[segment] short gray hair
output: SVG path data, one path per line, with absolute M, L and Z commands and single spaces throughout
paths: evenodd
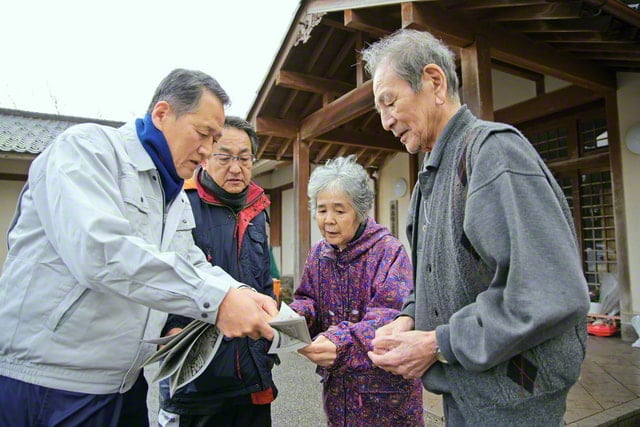
M 316 167 L 310 176 L 307 194 L 308 194 L 310 210 L 315 217 L 317 210 L 317 197 L 319 193 L 327 189 L 342 191 L 346 194 L 350 201 L 352 206 L 356 212 L 357 217 L 360 222 L 364 222 L 373 205 L 374 193 L 369 184 L 369 177 L 364 167 L 357 163 L 355 154 L 345 157 L 340 157 L 327 161 L 326 164 Z
M 161 82 L 157 88 L 146 113 L 151 114 L 156 104 L 161 101 L 165 101 L 169 103 L 177 117 L 195 111 L 199 104 L 203 91 L 207 90 L 213 94 L 225 106 L 230 105 L 230 98 L 218 82 L 214 78 L 203 72 L 195 70 L 179 69 L 173 69 Z
M 369 46 L 362 51 L 362 59 L 365 63 L 365 67 L 372 78 L 377 68 L 382 64 L 389 64 L 397 75 L 409 83 L 415 94 L 421 90 L 423 68 L 429 64 L 435 64 L 442 68 L 446 76 L 449 96 L 453 99 L 459 99 L 459 81 L 456 73 L 455 54 L 442 42 L 428 32 L 405 29 L 401 29 L 388 36 L 383 38 Z
M 251 146 L 251 153 L 255 156 L 258 150 L 258 137 L 256 132 L 252 125 L 249 122 L 242 118 L 237 116 L 226 116 L 224 126 L 226 128 L 234 128 L 245 132 L 248 136 L 250 140 Z

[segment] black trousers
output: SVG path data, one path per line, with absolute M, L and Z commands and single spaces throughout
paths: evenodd
M 271 427 L 271 404 L 261 405 L 246 404 L 244 405 L 233 405 L 213 415 L 179 415 L 179 427 Z

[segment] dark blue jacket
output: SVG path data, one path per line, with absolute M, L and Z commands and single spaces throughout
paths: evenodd
M 207 191 L 198 180 L 194 183 L 186 182 L 185 189 L 191 204 L 196 223 L 193 235 L 196 245 L 202 249 L 210 263 L 221 267 L 237 280 L 254 288 L 260 292 L 273 297 L 273 284 L 270 272 L 270 255 L 266 227 L 268 220 L 266 208 L 270 203 L 262 188 L 252 182 L 249 188 L 246 206 L 236 214 L 232 209 L 223 205 L 214 195 Z M 164 404 L 165 409 L 175 413 L 213 413 L 230 398 L 239 403 L 268 403 L 275 398 L 276 390 L 272 380 L 271 371 L 275 358 L 266 354 L 271 342 L 264 339 L 237 338 L 233 339 L 225 337 L 215 357 L 205 372 L 191 383 L 177 391 L 170 401 Z M 168 317 L 165 332 L 175 327 L 184 327 L 191 319 L 173 314 Z

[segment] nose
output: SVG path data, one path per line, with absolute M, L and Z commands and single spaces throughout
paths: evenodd
M 199 146 L 198 151 L 204 158 L 208 158 L 213 152 L 213 139 L 202 142 Z
M 333 224 L 335 221 L 335 217 L 333 213 L 329 212 L 328 211 L 325 215 L 324 222 L 326 223 Z
M 380 111 L 381 123 L 383 127 L 386 131 L 390 131 L 395 123 L 395 120 L 391 114 L 385 109 L 384 109 Z

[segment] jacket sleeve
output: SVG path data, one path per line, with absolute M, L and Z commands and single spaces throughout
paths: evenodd
M 306 318 L 308 327 L 312 338 L 322 331 L 318 316 L 318 286 L 320 285 L 315 278 L 314 271 L 317 265 L 316 258 L 312 255 L 316 248 L 312 248 L 305 263 L 301 281 L 294 293 L 294 299 L 289 306 L 300 315 Z
M 263 248 L 262 253 L 263 258 L 261 264 L 263 267 L 261 270 L 262 275 L 260 279 L 262 284 L 262 293 L 271 297 L 275 299 L 275 296 L 273 283 L 273 279 L 271 275 L 271 264 L 272 260 L 269 241 L 266 224 L 267 224 L 269 220 L 266 211 L 264 211 L 263 214 L 265 218 L 264 240 L 262 244 Z
M 81 127 L 63 134 L 37 161 L 44 162 L 34 169 L 29 181 L 35 206 L 49 242 L 79 283 L 89 288 L 120 295 L 124 298 L 161 311 L 177 313 L 215 323 L 219 306 L 230 286 L 238 286 L 237 282 L 219 268 L 207 267 L 205 271 L 193 265 L 205 258 L 192 242 L 187 258 L 175 252 L 161 252 L 158 246 L 134 234 L 126 217 L 124 199 L 118 183 L 125 178 L 116 149 L 102 132 L 93 128 Z
M 330 369 L 334 371 L 372 370 L 373 365 L 366 353 L 372 349 L 371 341 L 375 336 L 375 330 L 391 321 L 398 315 L 404 299 L 412 289 L 413 285 L 410 261 L 401 243 L 396 242 L 381 253 L 382 257 L 379 260 L 379 267 L 372 281 L 371 298 L 367 305 L 363 318 L 358 322 L 354 323 L 344 321 L 322 333 L 337 346 L 337 357 Z
M 491 135 L 482 146 L 473 162 L 465 213 L 464 230 L 473 246 L 486 264 L 495 272 L 492 280 L 474 302 L 455 313 L 448 324 L 437 327 L 436 332 L 439 345 L 448 361 L 459 362 L 467 370 L 484 371 L 573 327 L 579 319 L 586 315 L 588 308 L 588 295 L 574 233 L 572 220 L 563 213 L 563 203 L 556 195 L 552 186 L 531 146 L 514 132 L 502 132 Z

